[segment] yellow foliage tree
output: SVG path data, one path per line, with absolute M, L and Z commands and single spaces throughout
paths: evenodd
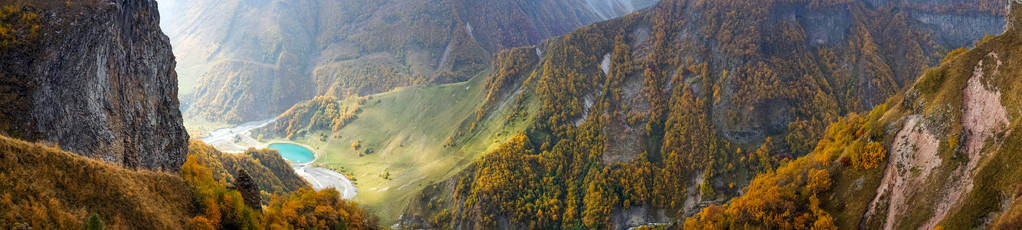
M 829 172 L 824 169 L 809 169 L 809 180 L 806 187 L 811 194 L 817 194 L 824 191 L 829 190 L 832 183 L 830 177 Z
M 870 169 L 877 168 L 886 156 L 887 152 L 885 148 L 881 144 L 877 142 L 869 142 L 865 147 L 860 157 L 859 167 L 863 169 Z

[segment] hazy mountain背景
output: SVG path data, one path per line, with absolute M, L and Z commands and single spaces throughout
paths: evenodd
M 0 178 L 0 228 L 21 229 L 383 229 L 1020 229 L 1018 157 L 1019 66 L 1021 2 L 1016 0 L 482 0 L 363 0 L 245 1 L 172 0 L 0 1 Z
M 341 97 L 379 93 L 402 86 L 463 81 L 486 67 L 490 53 L 502 48 L 534 44 L 544 39 L 568 32 L 577 27 L 624 14 L 651 5 L 654 0 L 550 1 L 472 1 L 450 0 L 380 1 L 348 0 L 284 1 L 192 1 L 168 0 L 161 6 L 168 19 L 163 22 L 180 59 L 178 70 L 181 75 L 183 97 L 188 103 L 186 114 L 201 119 L 234 123 L 264 119 L 273 117 L 298 102 L 322 95 Z

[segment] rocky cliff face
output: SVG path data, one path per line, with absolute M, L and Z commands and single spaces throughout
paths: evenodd
M 4 49 L 0 77 L 3 82 L 19 82 L 12 87 L 4 87 L 0 94 L 14 97 L 1 109 L 6 119 L 1 131 L 18 138 L 51 142 L 68 151 L 133 168 L 177 171 L 185 159 L 188 135 L 184 131 L 178 106 L 175 61 L 168 38 L 160 31 L 156 2 L 151 0 L 105 0 L 90 2 L 41 1 L 18 7 L 37 16 L 38 39 Z

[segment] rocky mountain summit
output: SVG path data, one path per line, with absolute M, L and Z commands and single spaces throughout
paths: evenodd
M 160 30 L 156 0 L 102 0 L 80 2 L 40 1 L 24 4 L 4 4 L 5 28 L 15 28 L 16 33 L 5 34 L 3 46 L 0 50 L 0 94 L 4 98 L 0 104 L 0 132 L 21 139 L 54 143 L 64 150 L 133 168 L 142 168 L 177 171 L 185 160 L 188 136 L 183 127 L 177 96 L 177 76 L 174 69 L 175 61 L 168 38 Z

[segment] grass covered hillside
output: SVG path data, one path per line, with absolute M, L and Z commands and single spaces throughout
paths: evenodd
M 528 77 L 521 86 L 535 103 L 527 112 L 534 117 L 522 132 L 502 136 L 506 140 L 452 178 L 430 186 L 410 204 L 401 223 L 411 227 L 464 228 L 625 228 L 648 223 L 670 223 L 738 196 L 756 174 L 777 171 L 777 166 L 813 151 L 816 143 L 827 135 L 826 125 L 846 114 L 869 111 L 914 81 L 928 65 L 939 63 L 943 53 L 963 44 L 952 42 L 959 35 L 978 41 L 986 32 L 950 34 L 938 30 L 942 26 L 968 26 L 957 20 L 932 21 L 922 15 L 942 15 L 948 18 L 988 17 L 993 24 L 1004 22 L 997 13 L 976 10 L 961 14 L 945 13 L 922 6 L 868 1 L 782 1 L 678 0 L 662 2 L 650 11 L 588 26 L 537 46 L 535 54 L 541 56 L 537 63 L 517 66 Z M 866 157 L 849 159 L 849 164 L 875 165 L 881 148 L 875 143 L 862 143 L 862 148 L 870 150 Z M 984 26 L 991 33 L 999 33 L 1003 26 Z
M 742 196 L 725 205 L 710 207 L 684 222 L 686 228 L 721 229 L 749 226 L 776 228 L 783 226 L 825 228 L 903 229 L 907 228 L 938 229 L 1017 229 L 1020 225 L 1017 200 L 1022 183 L 1020 171 L 1015 166 L 1022 160 L 1018 154 L 1022 149 L 1019 117 L 1022 113 L 1021 82 L 1018 77 L 1021 70 L 1015 63 L 1021 62 L 1022 33 L 1014 26 L 1022 21 L 1018 11 L 1022 9 L 1022 3 L 1012 3 L 1008 29 L 1003 35 L 984 39 L 971 49 L 962 49 L 949 53 L 939 66 L 928 70 L 906 91 L 892 98 L 863 117 L 853 115 L 831 125 L 825 138 L 820 141 L 813 152 L 771 172 L 758 176 Z
M 93 228 L 198 229 L 226 228 L 230 229 L 309 228 L 331 228 L 366 229 L 378 228 L 375 219 L 352 202 L 341 200 L 337 191 L 331 189 L 315 192 L 304 185 L 285 191 L 264 190 L 265 204 L 260 206 L 246 206 L 243 201 L 248 199 L 244 187 L 228 182 L 231 175 L 213 170 L 225 166 L 240 165 L 253 172 L 252 176 L 261 188 L 268 179 L 283 178 L 287 181 L 300 180 L 292 171 L 286 171 L 290 176 L 272 176 L 264 171 L 277 172 L 275 164 L 258 163 L 284 161 L 274 153 L 275 160 L 260 157 L 259 151 L 251 151 L 245 155 L 222 158 L 204 158 L 219 155 L 205 150 L 211 148 L 198 142 L 193 143 L 193 148 L 179 175 L 156 171 L 126 169 L 116 165 L 62 151 L 48 144 L 32 143 L 0 136 L 0 184 L 0 228 L 8 229 L 70 229 Z M 249 163 L 231 163 L 235 160 Z
M 484 153 L 505 141 L 508 136 L 522 132 L 535 116 L 536 101 L 527 88 L 518 88 L 529 74 L 510 69 L 536 62 L 534 48 L 520 48 L 503 52 L 497 56 L 517 61 L 494 64 L 497 69 L 480 74 L 466 82 L 431 86 L 414 86 L 367 97 L 328 101 L 321 98 L 296 106 L 279 117 L 278 121 L 258 131 L 258 136 L 262 136 L 265 142 L 292 141 L 312 147 L 318 154 L 315 164 L 342 172 L 356 183 L 358 194 L 354 199 L 380 217 L 383 224 L 393 223 L 403 212 L 406 204 L 427 185 L 450 177 Z M 355 112 L 355 118 L 331 128 L 329 114 L 346 114 L 329 110 Z M 486 103 L 483 98 L 492 98 Z
M 191 229 L 355 229 L 379 229 L 376 219 L 361 209 L 353 202 L 342 200 L 339 193 L 333 189 L 314 191 L 306 186 L 290 193 L 274 193 L 265 205 L 260 205 L 258 188 L 242 182 L 247 174 L 239 174 L 238 179 L 233 183 L 215 179 L 220 176 L 208 166 L 217 163 L 202 159 L 200 155 L 192 154 L 181 169 L 181 177 L 194 189 L 192 194 L 197 213 L 187 221 L 186 228 Z
M 273 149 L 251 149 L 239 154 L 222 153 L 211 146 L 197 140 L 192 140 L 189 149 L 189 155 L 194 156 L 198 162 L 211 170 L 214 180 L 234 183 L 242 170 L 249 174 L 259 188 L 263 201 L 268 202 L 271 194 L 282 194 L 296 191 L 302 188 L 310 189 L 309 184 L 295 173 L 293 168 Z
M 111 164 L 62 151 L 54 146 L 17 140 L 0 135 L 0 169 L 0 199 L 0 229 L 27 228 L 40 229 L 51 228 L 74 229 L 84 225 L 91 218 L 100 218 L 106 225 L 124 227 L 133 226 L 142 228 L 163 229 L 179 228 L 190 218 L 195 207 L 191 194 L 192 188 L 182 178 L 170 173 L 127 169 Z

